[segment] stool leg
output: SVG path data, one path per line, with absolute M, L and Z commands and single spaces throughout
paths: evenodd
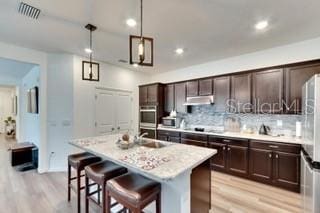
M 81 172 L 78 168 L 77 170 L 77 203 L 78 213 L 82 212 L 81 211 L 81 188 L 80 190 L 81 186 Z
M 106 211 L 105 213 L 110 213 L 111 211 L 110 206 L 111 208 L 111 196 L 110 198 L 109 193 L 106 189 L 105 192 L 105 197 L 104 202 L 105 202 L 104 206 Z
M 71 198 L 70 183 L 71 185 L 71 167 L 69 163 L 68 165 L 68 202 L 70 202 Z
M 105 213 L 106 213 L 106 183 L 104 182 L 102 186 L 102 212 Z
M 156 203 L 156 213 L 161 213 L 161 194 L 160 192 L 157 196 Z
M 97 188 L 98 193 L 97 198 L 98 203 L 100 206 L 101 200 L 101 196 L 100 192 L 101 194 L 100 190 L 100 186 L 98 183 Z
M 89 187 L 89 179 L 86 175 L 85 178 L 85 213 L 89 213 L 89 198 L 88 198 L 90 190 Z

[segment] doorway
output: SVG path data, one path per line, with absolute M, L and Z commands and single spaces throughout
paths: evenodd
M 110 89 L 96 88 L 95 95 L 95 132 L 96 136 L 120 133 L 133 133 L 133 122 L 132 118 L 133 110 L 133 103 L 132 92 L 128 91 L 116 90 Z

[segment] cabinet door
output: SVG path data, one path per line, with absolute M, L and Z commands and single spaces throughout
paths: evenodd
M 291 190 L 299 192 L 300 188 L 300 155 L 296 154 L 287 153 L 281 152 L 276 152 L 278 151 L 274 152 L 274 183 L 278 186 Z
M 158 85 L 154 84 L 156 85 L 151 85 L 147 87 L 147 96 L 148 104 L 156 104 L 158 101 Z
M 182 105 L 186 102 L 186 83 L 179 83 L 175 84 L 175 107 L 176 111 L 182 113 L 186 113 L 187 111 L 187 110 L 186 106 Z
M 181 138 L 181 143 L 183 144 L 192 145 L 196 146 L 207 147 L 207 142 L 194 140 L 189 139 Z
M 211 164 L 212 168 L 218 171 L 224 171 L 226 167 L 226 144 L 221 143 L 209 142 L 208 145 L 209 148 L 212 148 L 217 150 L 217 154 L 214 155 L 211 160 Z
M 232 145 L 228 145 L 227 150 L 227 169 L 229 173 L 236 175 L 243 176 L 247 176 L 248 174 L 248 148 L 246 147 L 236 146 Z
M 186 83 L 187 91 L 187 97 L 193 97 L 198 96 L 199 83 L 196 79 L 195 81 L 189 81 Z
M 165 86 L 165 107 L 164 105 L 165 112 L 170 113 L 173 109 L 174 111 L 174 84 L 170 84 Z
M 140 87 L 139 88 L 139 101 L 140 105 L 144 105 L 147 104 L 148 100 L 148 87 L 146 86 L 142 86 Z
M 213 93 L 213 88 L 212 79 L 201 79 L 203 80 L 199 80 L 199 95 L 201 96 L 212 95 Z
M 253 100 L 255 104 L 255 111 L 261 113 L 282 113 L 283 87 L 283 69 L 272 69 L 274 70 L 269 70 L 257 72 L 253 73 L 253 95 L 254 99 Z
M 230 77 L 228 76 L 224 76 L 222 77 L 214 78 L 213 82 L 214 88 L 214 96 L 215 94 L 214 107 L 216 112 L 227 112 L 229 109 L 228 105 L 228 101 L 230 98 Z
M 266 183 L 271 183 L 272 181 L 272 151 L 268 150 L 251 148 L 250 151 L 250 156 L 249 169 L 250 177 L 255 180 Z
M 302 89 L 303 85 L 314 75 L 320 73 L 320 63 L 314 63 L 312 64 L 304 65 L 286 68 L 285 71 L 285 83 L 286 107 L 286 111 L 289 113 L 301 113 L 301 107 Z
M 251 93 L 252 89 L 251 88 L 252 82 L 252 78 L 250 73 L 248 74 L 235 75 L 231 77 L 231 91 L 232 107 L 230 110 L 231 112 L 240 113 L 247 113 L 252 111 L 251 97 Z

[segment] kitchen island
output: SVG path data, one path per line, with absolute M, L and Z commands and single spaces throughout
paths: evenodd
M 199 147 L 162 141 L 158 141 L 163 147 L 159 148 L 155 148 L 144 146 L 135 146 L 126 150 L 122 150 L 117 146 L 116 142 L 122 135 L 109 135 L 104 136 L 81 139 L 71 141 L 70 144 L 85 151 L 89 152 L 123 166 L 134 172 L 138 173 L 161 183 L 162 189 L 161 195 L 162 203 L 162 212 L 169 213 L 209 212 L 211 205 L 211 181 L 210 158 L 218 152 L 214 149 L 210 149 Z M 156 208 L 152 205 L 147 207 L 147 212 L 154 212 Z

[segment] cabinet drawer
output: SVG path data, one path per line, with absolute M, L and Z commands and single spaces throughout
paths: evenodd
M 184 144 L 198 146 L 203 147 L 207 147 L 207 142 L 195 140 L 181 138 L 181 143 Z
M 223 144 L 239 146 L 248 147 L 248 143 L 249 143 L 247 139 L 231 138 L 219 137 L 213 136 L 209 136 L 209 144 L 210 142 L 219 143 L 223 143 Z
M 202 141 L 206 141 L 207 143 L 208 137 L 207 135 L 194 134 L 188 133 L 181 133 L 181 138 L 183 138 L 193 140 Z
M 169 143 L 170 142 L 180 143 L 180 137 L 174 137 L 170 136 L 168 139 Z
M 251 140 L 250 143 L 250 147 L 252 148 L 269 150 L 276 151 L 284 152 L 289 153 L 299 154 L 301 149 L 301 145 L 297 145 L 284 143 L 270 142 L 255 140 Z
M 166 136 L 175 137 L 180 137 L 180 132 L 171 131 L 159 130 L 158 131 L 158 135 Z

